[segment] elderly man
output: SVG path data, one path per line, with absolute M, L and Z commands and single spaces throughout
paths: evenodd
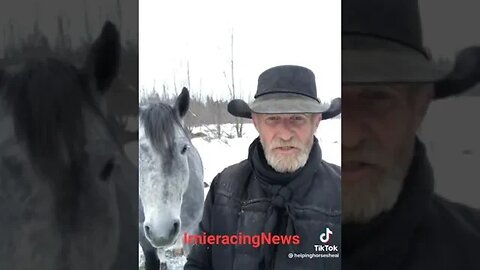
M 267 70 L 259 76 L 257 92 L 254 101 L 250 106 L 240 100 L 234 100 L 228 105 L 229 112 L 235 116 L 251 118 L 259 134 L 249 147 L 248 159 L 227 168 L 214 178 L 205 203 L 204 215 L 199 228 L 208 235 L 221 236 L 235 236 L 235 241 L 210 244 L 194 245 L 184 269 L 217 269 L 221 270 L 236 269 L 340 269 L 339 245 L 340 241 L 340 171 L 339 167 L 323 161 L 319 144 L 314 135 L 321 120 L 338 115 L 340 110 L 338 102 L 328 107 L 317 99 L 315 79 L 313 72 L 306 68 L 298 66 L 278 66 Z M 325 257 L 301 257 L 301 255 L 314 253 Z M 254 237 L 262 237 L 262 241 L 254 241 Z M 273 237 L 284 239 L 275 242 Z M 272 236 L 271 243 L 265 238 Z M 252 244 L 248 241 L 250 235 Z
M 416 135 L 431 101 L 466 89 L 473 81 L 469 78 L 463 77 L 474 62 L 475 51 L 470 49 L 463 52 L 462 57 L 448 78 L 436 69 L 422 43 L 419 12 L 416 0 L 397 0 L 393 1 L 373 0 L 343 0 L 342 5 L 342 179 L 342 269 L 480 269 L 480 262 L 477 258 L 480 244 L 480 216 L 479 211 L 446 200 L 433 193 L 433 175 L 424 146 Z

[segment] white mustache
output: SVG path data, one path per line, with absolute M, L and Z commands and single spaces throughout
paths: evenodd
M 285 141 L 280 139 L 278 140 L 272 141 L 271 145 L 269 146 L 269 150 L 272 150 L 276 148 L 285 147 L 292 147 L 297 148 L 303 150 L 304 146 L 299 142 L 296 140 Z
M 389 157 L 382 152 L 380 148 L 373 143 L 365 143 L 355 149 L 347 149 L 344 147 L 342 147 L 342 163 L 359 162 L 376 165 L 383 166 L 387 164 Z

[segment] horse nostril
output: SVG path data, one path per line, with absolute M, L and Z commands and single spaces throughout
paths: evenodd
M 173 235 L 177 234 L 180 228 L 179 229 L 180 225 L 180 221 L 179 220 L 175 220 L 173 224 L 172 232 L 171 235 Z
M 148 225 L 144 225 L 144 230 L 146 235 L 150 235 L 150 227 Z

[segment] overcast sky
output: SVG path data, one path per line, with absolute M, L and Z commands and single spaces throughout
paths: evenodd
M 205 94 L 212 94 L 218 97 L 226 97 L 228 93 L 227 83 L 230 79 L 230 36 L 233 30 L 234 40 L 234 62 L 236 85 L 246 99 L 255 93 L 258 75 L 267 68 L 281 64 L 294 64 L 303 65 L 313 70 L 316 75 L 319 94 L 320 98 L 329 99 L 340 95 L 340 1 L 234 1 L 230 0 L 214 1 L 170 1 L 142 0 L 139 7 L 140 23 L 140 88 L 151 88 L 155 85 L 158 91 L 164 84 L 172 91 L 175 78 L 177 90 L 186 85 L 187 63 L 189 64 L 191 89 L 193 93 L 200 90 Z M 420 0 L 425 45 L 430 48 L 434 58 L 445 57 L 450 58 L 459 50 L 469 45 L 480 44 L 480 34 L 478 28 L 480 21 L 478 1 L 462 0 Z M 223 74 L 227 72 L 227 80 Z
M 279 0 L 259 1 L 234 1 L 230 0 L 212 1 L 198 1 L 192 0 L 168 1 L 142 0 L 139 7 L 140 29 L 139 33 L 140 53 L 140 88 L 151 88 L 154 84 L 158 90 L 164 83 L 172 90 L 175 77 L 178 89 L 186 84 L 188 62 L 190 71 L 191 92 L 196 93 L 201 89 L 203 94 L 211 94 L 219 98 L 228 98 L 228 83 L 230 83 L 231 35 L 233 30 L 234 42 L 233 48 L 234 72 L 236 87 L 246 99 L 255 92 L 258 75 L 263 71 L 273 66 L 285 64 L 302 65 L 311 69 L 316 75 L 317 87 L 319 96 L 329 100 L 340 95 L 340 35 L 340 1 L 283 1 Z
M 430 48 L 434 57 L 450 57 L 458 51 L 467 46 L 474 45 L 480 45 L 480 1 L 474 0 L 419 0 L 422 19 L 424 39 L 424 43 Z
M 9 21 L 14 24 L 17 37 L 21 37 L 30 32 L 35 19 L 39 20 L 41 30 L 46 33 L 52 45 L 56 34 L 56 16 L 60 15 L 69 18 L 69 29 L 75 45 L 85 34 L 85 9 L 91 23 L 92 32 L 96 36 L 106 17 L 118 23 L 117 1 L 121 3 L 123 20 L 122 33 L 125 40 L 137 37 L 137 19 L 140 14 L 140 88 L 152 88 L 154 84 L 160 90 L 164 83 L 172 90 L 174 77 L 179 88 L 186 84 L 187 61 L 190 66 L 191 91 L 200 91 L 225 98 L 228 92 L 227 84 L 230 80 L 230 34 L 234 34 L 234 57 L 236 86 L 246 98 L 255 92 L 258 75 L 267 68 L 281 64 L 295 64 L 307 66 L 316 73 L 319 96 L 329 99 L 340 95 L 340 1 L 301 0 L 297 1 L 207 0 L 141 0 L 138 15 L 135 0 L 17 0 L 13 1 L 0 1 L 0 52 L 3 52 L 4 32 Z M 425 45 L 430 47 L 434 57 L 450 57 L 459 50 L 469 45 L 480 44 L 480 30 L 479 1 L 469 0 L 420 0 Z

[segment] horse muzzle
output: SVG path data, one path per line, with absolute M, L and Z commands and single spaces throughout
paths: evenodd
M 172 222 L 167 228 L 163 227 L 155 227 L 145 221 L 144 226 L 144 232 L 146 237 L 152 246 L 156 248 L 165 247 L 174 244 L 177 239 L 179 235 L 181 225 L 178 219 Z

